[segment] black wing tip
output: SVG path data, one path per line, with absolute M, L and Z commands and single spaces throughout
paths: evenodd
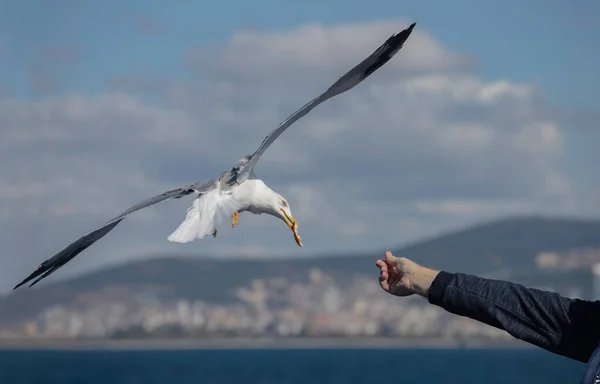
M 36 278 L 28 287 L 32 287 L 53 273 L 90 246 L 98 240 L 103 237 L 121 222 L 125 217 L 119 217 L 110 221 L 106 224 L 98 229 L 80 238 L 52 257 L 44 261 L 37 269 L 21 282 L 12 289 L 14 290 Z
M 404 42 L 409 37 L 413 30 L 416 25 L 416 22 L 413 22 L 410 26 L 398 33 L 392 36 L 392 38 L 396 38 L 398 37 Z
M 23 281 L 22 282 L 18 284 L 12 289 L 13 291 L 20 287 L 26 283 L 27 282 Z
M 395 34 L 392 34 L 382 45 L 379 49 L 386 49 L 393 50 L 397 50 L 403 47 L 404 43 L 407 41 L 416 25 L 416 22 L 413 22 L 410 26 L 403 30 Z
M 25 279 L 18 284 L 12 289 L 13 291 L 22 286 L 31 280 L 32 279 L 29 278 Z M 32 286 L 31 284 L 30 287 Z
M 50 275 L 62 266 L 64 263 L 50 259 L 43 263 L 32 273 L 26 278 L 14 287 L 13 290 L 15 290 L 18 288 L 34 279 L 36 279 L 29 285 L 29 289 Z
M 44 275 L 48 270 L 52 269 L 52 266 L 47 264 L 48 263 L 43 263 L 41 266 L 26 278 L 14 287 L 13 290 L 15 290 L 20 287 L 32 280 L 41 275 Z M 31 284 L 30 287 L 32 286 L 40 280 L 38 279 Z

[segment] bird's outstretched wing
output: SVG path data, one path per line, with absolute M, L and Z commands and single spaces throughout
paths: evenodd
M 124 218 L 134 212 L 169 199 L 173 199 L 180 198 L 195 192 L 201 193 L 209 189 L 214 185 L 214 181 L 189 185 L 185 187 L 171 190 L 145 200 L 131 207 L 102 226 L 76 240 L 61 251 L 45 261 L 29 276 L 13 288 L 13 290 L 34 279 L 37 279 L 31 283 L 30 287 L 51 274 L 71 260 L 80 253 L 102 238 L 118 225 Z
M 327 90 L 323 93 L 307 103 L 287 118 L 275 129 L 266 137 L 254 154 L 250 156 L 246 163 L 240 167 L 236 177 L 239 183 L 249 176 L 260 157 L 269 146 L 290 126 L 299 119 L 304 116 L 321 103 L 352 88 L 360 83 L 390 60 L 401 48 L 410 35 L 416 23 L 413 23 L 406 29 L 397 34 L 393 35 L 388 39 L 368 57 L 341 77 Z

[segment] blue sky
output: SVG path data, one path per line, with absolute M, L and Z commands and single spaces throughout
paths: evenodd
M 259 168 L 269 183 L 285 193 L 301 221 L 305 250 L 294 249 L 280 224 L 261 218 L 241 218 L 235 235 L 179 247 L 165 241 L 189 204 L 159 207 L 122 225 L 72 268 L 80 272 L 131 256 L 167 251 L 261 254 L 302 254 L 392 246 L 483 220 L 522 212 L 600 216 L 600 201 L 593 191 L 600 187 L 597 173 L 600 107 L 596 91 L 599 86 L 600 2 L 588 0 L 569 3 L 562 1 L 387 1 L 222 1 L 209 3 L 186 1 L 0 0 L 0 134 L 2 138 L 0 181 L 0 241 L 7 252 L 22 252 L 19 264 L 5 257 L 5 273 L 23 274 L 52 253 L 132 203 L 180 183 L 214 176 L 255 146 L 277 123 L 373 50 L 383 39 L 414 21 L 418 24 L 406 46 L 388 65 L 358 88 L 311 113 L 270 148 Z M 31 230 L 39 233 L 39 241 L 24 248 L 20 243 Z M 356 152 L 369 159 L 358 163 Z M 315 212 L 329 212 L 323 220 Z
M 17 89 L 21 97 L 30 97 L 27 76 L 31 45 L 48 42 L 72 45 L 81 51 L 81 61 L 75 70 L 67 67 L 61 91 L 93 94 L 106 90 L 106 78 L 126 75 L 140 71 L 149 75 L 185 78 L 186 72 L 181 63 L 181 52 L 193 46 L 223 42 L 234 31 L 245 28 L 256 28 L 262 30 L 279 30 L 309 22 L 334 23 L 372 19 L 403 18 L 415 21 L 449 47 L 475 55 L 479 63 L 477 70 L 485 79 L 502 78 L 533 83 L 543 88 L 549 100 L 563 107 L 600 109 L 596 90 L 600 88 L 600 77 L 596 68 L 600 60 L 600 28 L 597 21 L 600 16 L 600 3 L 593 0 L 584 0 L 573 3 L 556 0 L 509 1 L 475 0 L 460 0 L 451 2 L 427 0 L 399 3 L 389 0 L 373 0 L 367 4 L 359 0 L 337 1 L 226 1 L 212 2 L 209 8 L 202 2 L 143 0 L 97 2 L 93 0 L 48 2 L 0 0 L 0 29 L 5 41 L 16 53 L 15 57 L 2 63 L 9 69 L 0 73 L 0 81 Z M 571 126 L 566 141 L 574 150 L 587 152 L 595 150 L 580 126 Z M 569 158 L 569 170 L 583 179 L 589 176 L 582 168 L 582 161 L 578 158 Z M 143 31 L 142 23 L 145 18 L 157 23 L 158 30 L 154 32 Z
M 597 19 L 600 15 L 600 2 L 585 0 L 572 3 L 556 0 L 509 1 L 499 2 L 490 0 L 424 1 L 405 2 L 401 5 L 394 1 L 384 0 L 360 1 L 356 0 L 323 2 L 319 1 L 212 1 L 210 7 L 201 2 L 149 0 L 132 0 L 125 2 L 114 0 L 99 2 L 93 0 L 42 2 L 29 0 L 19 1 L 0 1 L 0 30 L 10 46 L 18 51 L 17 58 L 8 62 L 9 71 L 3 71 L 0 78 L 6 83 L 24 86 L 26 80 L 22 61 L 27 59 L 27 45 L 46 41 L 70 44 L 82 50 L 82 65 L 65 85 L 66 89 L 79 92 L 100 92 L 104 86 L 103 77 L 125 74 L 142 69 L 152 74 L 173 76 L 184 75 L 179 53 L 193 45 L 217 43 L 226 39 L 233 31 L 245 28 L 276 30 L 315 21 L 329 23 L 388 18 L 404 18 L 417 21 L 420 28 L 426 29 L 451 48 L 475 54 L 480 62 L 479 72 L 486 78 L 505 77 L 514 80 L 538 83 L 547 91 L 550 99 L 564 105 L 579 107 L 598 107 L 595 91 L 600 87 L 600 79 L 596 69 L 600 54 L 598 47 L 600 35 Z M 154 34 L 135 31 L 136 17 L 155 19 L 162 30 Z M 563 92 L 567 84 L 571 92 Z

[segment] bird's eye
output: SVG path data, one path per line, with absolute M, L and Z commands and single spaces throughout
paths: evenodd
M 282 199 L 281 204 L 283 207 L 287 207 L 288 205 L 286 201 L 284 199 L 283 201 Z

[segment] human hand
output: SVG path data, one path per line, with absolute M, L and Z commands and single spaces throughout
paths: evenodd
M 383 290 L 391 294 L 401 297 L 409 296 L 416 293 L 422 296 L 426 297 L 432 282 L 439 272 L 424 267 L 406 258 L 393 256 L 391 252 L 387 251 L 384 259 L 375 261 L 380 270 L 379 283 Z

